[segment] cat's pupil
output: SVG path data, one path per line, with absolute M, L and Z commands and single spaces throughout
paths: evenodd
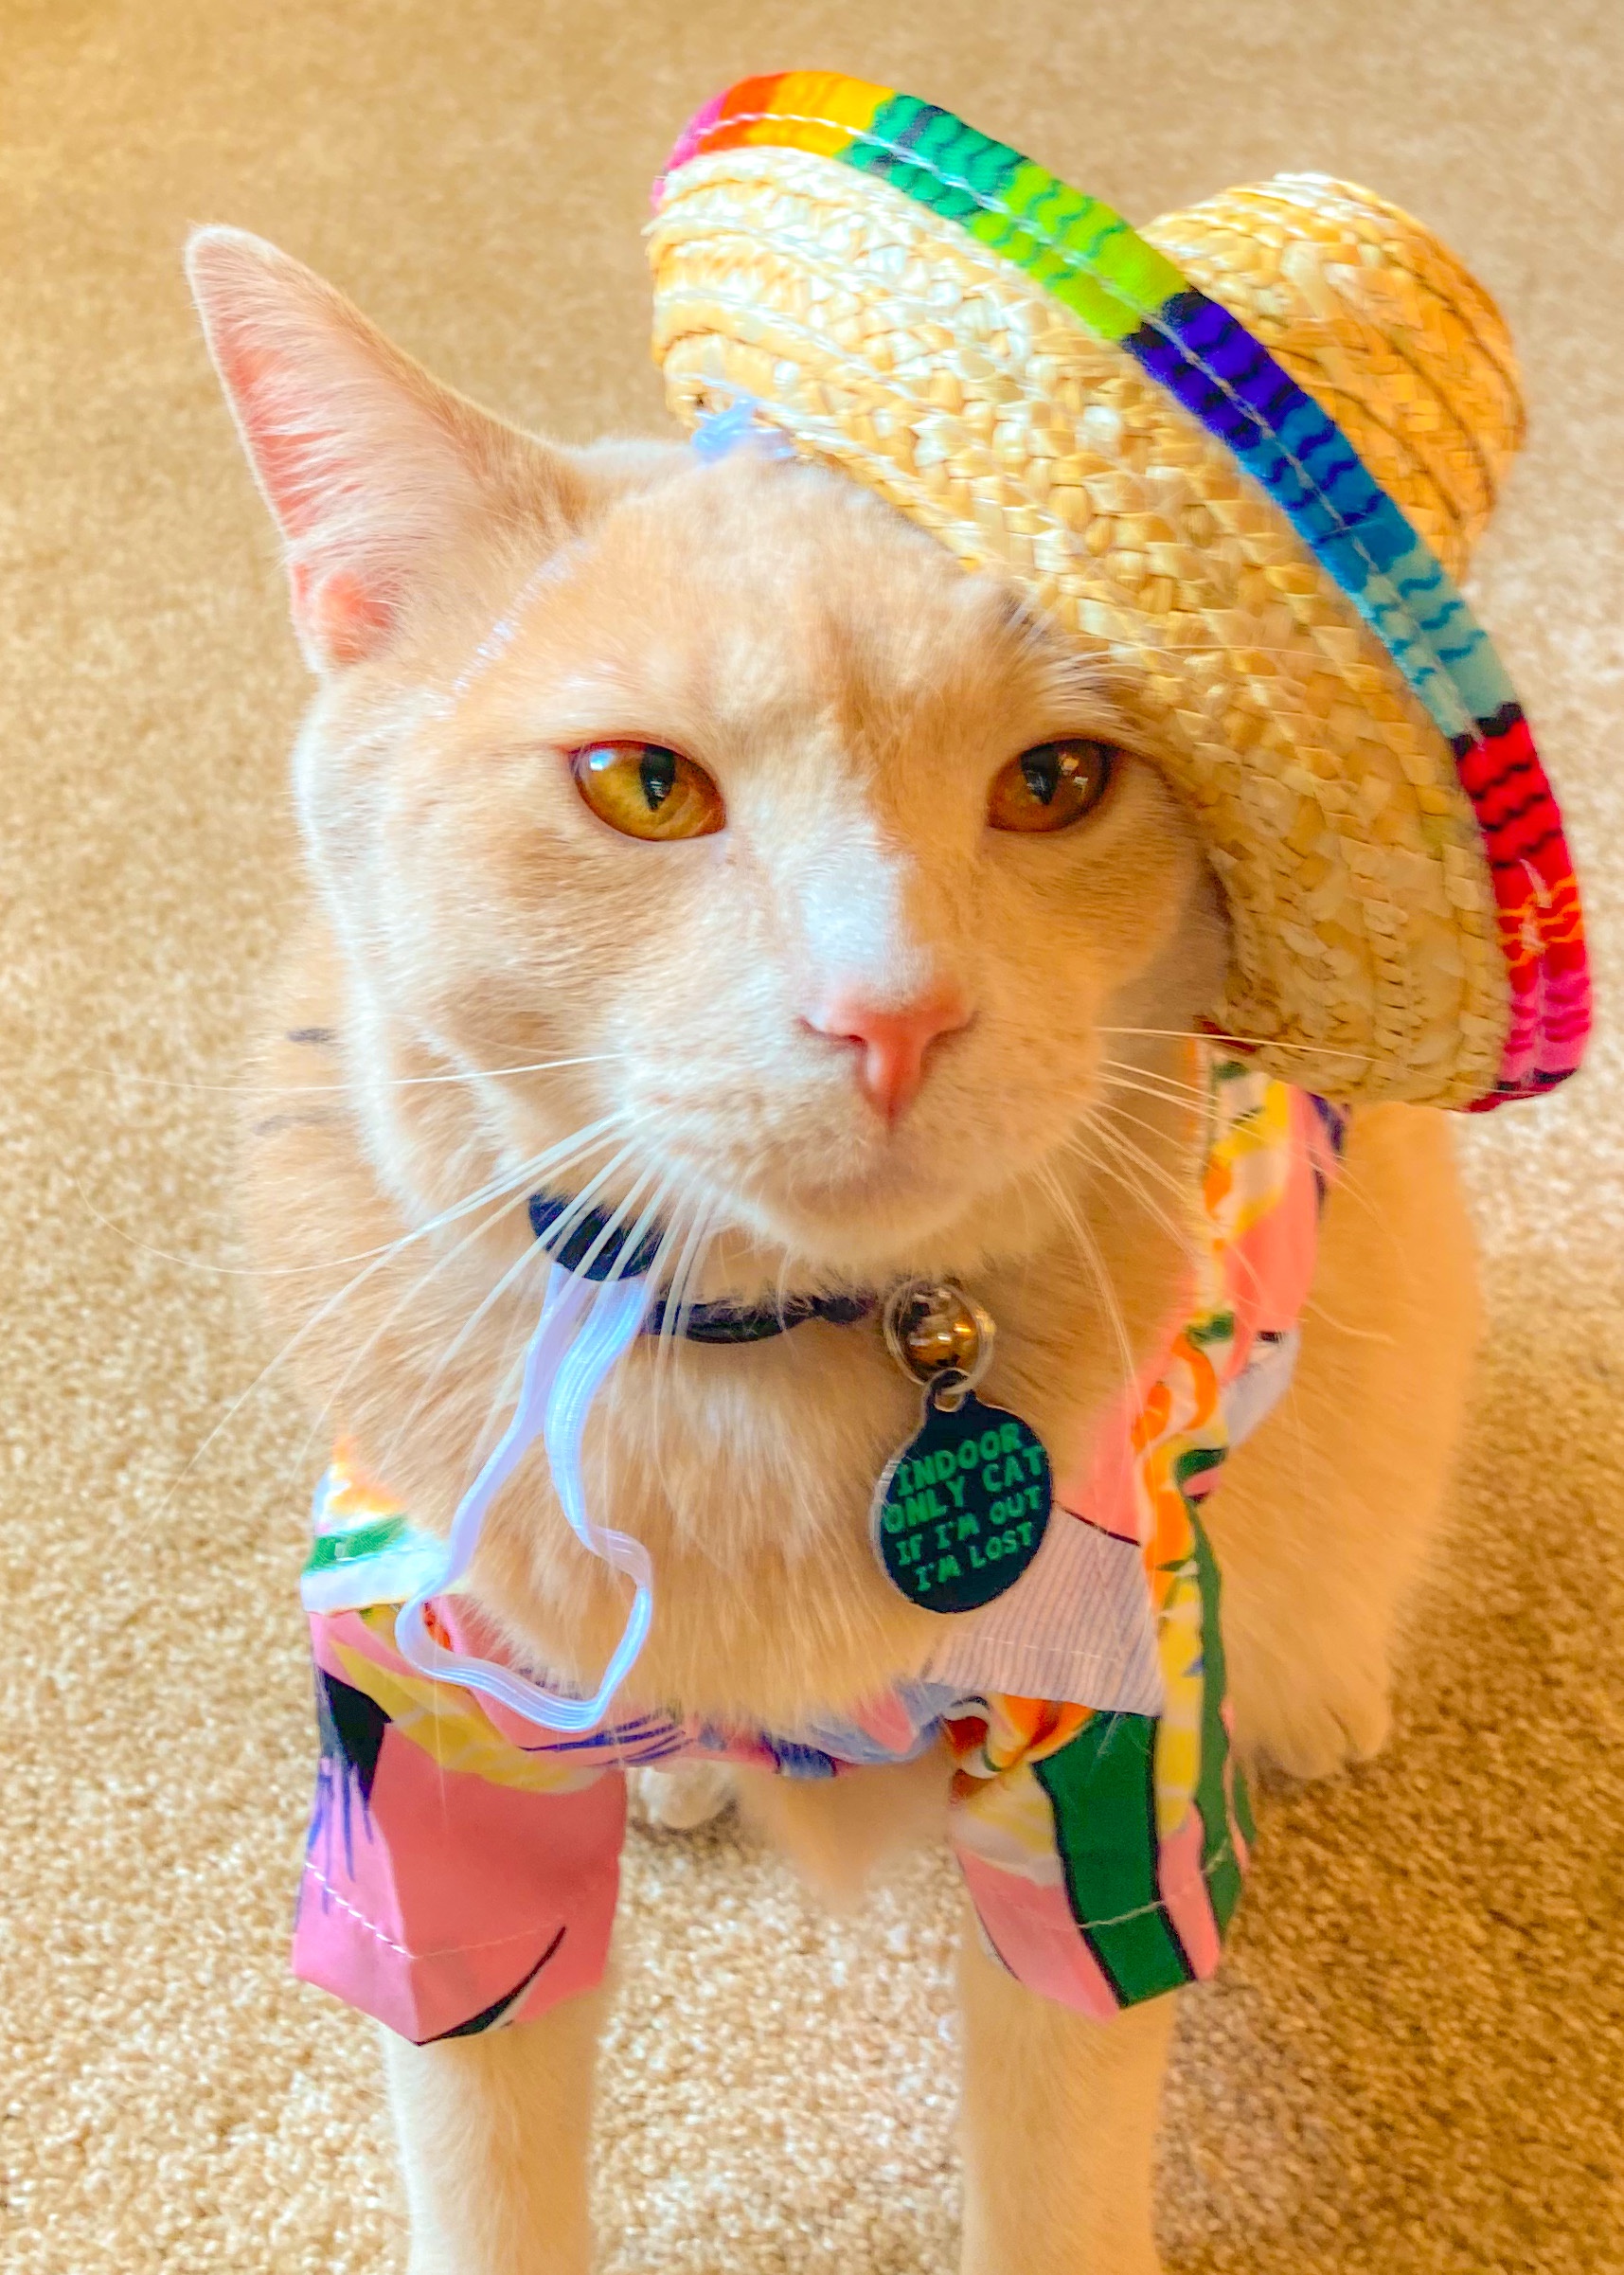
M 1052 746 L 1044 746 L 1026 753 L 1021 760 L 1022 772 L 1029 792 L 1039 802 L 1046 807 L 1052 802 L 1059 785 L 1061 767 L 1059 755 Z
M 640 763 L 640 783 L 650 813 L 657 812 L 675 787 L 677 762 L 675 753 L 658 746 L 645 746 Z

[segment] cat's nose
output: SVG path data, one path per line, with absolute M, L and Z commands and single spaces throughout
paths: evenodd
M 960 990 L 943 984 L 901 1005 L 880 1005 L 852 990 L 834 990 L 808 1014 L 807 1023 L 817 1032 L 859 1046 L 858 1084 L 885 1120 L 894 1123 L 906 1112 L 921 1086 L 927 1050 L 938 1037 L 965 1028 L 972 1012 Z

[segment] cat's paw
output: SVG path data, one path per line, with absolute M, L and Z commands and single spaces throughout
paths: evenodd
M 643 1769 L 633 1774 L 633 1789 L 641 1815 L 647 1823 L 670 1831 L 693 1830 L 718 1817 L 735 1797 L 732 1772 L 725 1764 L 696 1763 L 667 1769 Z
M 1327 1777 L 1354 1763 L 1369 1760 L 1384 1747 L 1391 1729 L 1390 1679 L 1385 1663 L 1322 1665 L 1310 1675 L 1300 1666 L 1268 1673 L 1255 1668 L 1232 1688 L 1236 1744 L 1243 1758 L 1263 1762 L 1295 1779 L 1310 1780 Z

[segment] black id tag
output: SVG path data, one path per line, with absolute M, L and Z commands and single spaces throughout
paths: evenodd
M 1052 1476 L 1046 1450 L 1030 1426 L 1008 1409 L 985 1404 L 951 1373 L 926 1388 L 921 1427 L 882 1473 L 876 1491 L 873 1524 L 876 1550 L 887 1576 L 904 1597 L 936 1613 L 952 1614 L 974 1610 L 1009 1588 L 1027 1570 L 1043 1540 L 1052 1506 Z

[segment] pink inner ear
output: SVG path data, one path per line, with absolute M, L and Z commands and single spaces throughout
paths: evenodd
M 368 590 L 358 577 L 345 570 L 324 575 L 311 565 L 295 564 L 290 569 L 293 613 L 299 631 L 334 665 L 347 665 L 363 659 L 391 624 L 394 611 L 384 596 Z
M 224 380 L 236 406 L 250 454 L 283 535 L 295 553 L 307 540 L 316 539 L 310 558 L 289 562 L 292 612 L 302 640 L 330 667 L 356 663 L 373 649 L 393 619 L 392 599 L 380 580 L 368 580 L 356 567 L 330 567 L 321 560 L 320 528 L 343 504 L 346 492 L 361 487 L 347 463 L 346 438 L 341 427 L 325 428 L 301 402 L 283 355 L 248 338 L 247 328 L 226 320 L 216 325 L 215 345 Z
M 295 423 L 290 418 L 289 388 L 277 385 L 280 359 L 275 350 L 250 344 L 243 328 L 225 320 L 216 322 L 214 345 L 223 379 L 237 409 L 251 456 L 279 525 L 290 539 L 306 534 L 321 517 L 321 504 L 311 478 L 312 464 L 330 457 L 332 441 L 312 426 Z

